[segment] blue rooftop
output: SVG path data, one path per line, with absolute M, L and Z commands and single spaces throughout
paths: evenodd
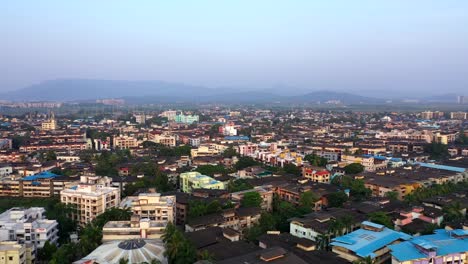
M 437 229 L 434 234 L 417 237 L 409 241 L 406 241 L 399 244 L 389 246 L 392 256 L 401 262 L 406 261 L 430 258 L 427 254 L 431 251 L 436 252 L 436 256 L 441 256 L 468 251 L 468 241 L 466 237 L 465 238 L 453 236 L 459 234 L 458 236 L 464 236 L 468 235 L 468 230 L 457 230 L 449 231 L 442 229 Z
M 466 169 L 464 168 L 451 166 L 435 164 L 425 163 L 419 162 L 414 163 L 417 164 L 423 167 L 426 167 L 435 169 L 446 170 L 456 172 L 465 172 Z
M 249 139 L 249 137 L 247 136 L 225 136 L 225 138 L 223 139 L 228 140 L 243 140 L 248 141 Z
M 400 240 L 407 240 L 411 238 L 411 236 L 402 232 L 398 232 L 374 223 L 365 221 L 361 224 L 377 228 L 384 228 L 380 232 L 363 229 L 362 228 L 346 235 L 339 237 L 333 239 L 330 245 L 335 246 L 339 246 L 347 249 L 351 251 L 355 252 L 355 254 L 363 258 L 369 256 L 374 259 L 375 255 L 373 252 L 390 244 L 395 241 Z
M 33 175 L 22 178 L 22 180 L 29 181 L 34 181 L 40 179 L 46 179 L 55 178 L 59 176 L 59 175 L 53 173 L 48 171 L 46 171 Z

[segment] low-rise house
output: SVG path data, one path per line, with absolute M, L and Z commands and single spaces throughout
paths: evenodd
M 105 224 L 102 231 L 103 236 L 102 241 L 105 242 L 115 240 L 142 239 L 160 239 L 164 233 L 164 231 L 167 225 L 167 221 L 161 221 L 151 220 L 147 218 L 141 218 L 137 215 L 133 215 L 130 221 L 110 221 Z
M 432 263 L 436 264 L 453 263 L 465 263 L 468 257 L 468 245 L 467 241 L 468 235 L 468 231 L 460 229 L 448 231 L 443 229 L 437 229 L 433 234 L 420 236 L 396 245 L 390 245 L 387 247 L 391 250 L 392 264 L 413 264 Z
M 409 240 L 411 237 L 410 235 L 392 230 L 381 225 L 366 221 L 363 221 L 360 229 L 343 236 L 334 238 L 330 244 L 332 247 L 332 251 L 336 253 L 341 257 L 351 262 L 364 259 L 370 257 L 373 261 L 373 263 L 379 264 L 388 261 L 391 257 L 388 246 L 393 244 L 397 244 L 403 241 Z
M 214 227 L 231 228 L 237 231 L 242 232 L 244 229 L 252 227 L 254 224 L 258 223 L 261 213 L 261 208 L 239 208 L 237 209 L 228 209 L 224 210 L 220 213 L 211 214 L 195 218 L 186 223 L 185 228 L 186 232 L 191 232 L 205 229 L 210 227 Z

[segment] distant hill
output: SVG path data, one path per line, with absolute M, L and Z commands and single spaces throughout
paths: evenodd
M 283 93 L 279 95 L 269 90 L 245 91 L 228 88 L 222 88 L 214 89 L 201 86 L 195 86 L 177 83 L 172 83 L 160 81 L 130 81 L 108 80 L 66 79 L 45 81 L 16 91 L 5 93 L 0 95 L 2 99 L 6 100 L 23 101 L 71 101 L 92 100 L 104 98 L 123 98 L 130 102 L 138 103 L 179 102 L 206 102 L 229 103 L 310 103 L 333 101 L 339 101 L 346 104 L 375 103 L 381 103 L 384 99 L 379 99 L 367 97 L 346 93 L 327 91 L 316 91 L 298 95 L 297 91 L 293 96 L 288 96 Z

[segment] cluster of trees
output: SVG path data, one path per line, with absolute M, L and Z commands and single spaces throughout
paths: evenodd
M 352 231 L 353 225 L 355 223 L 355 219 L 351 216 L 347 215 L 336 219 L 330 220 L 327 230 L 324 234 L 319 234 L 316 239 L 317 248 L 321 250 L 331 250 L 329 245 L 332 237 L 342 236 Z
M 364 166 L 358 163 L 353 163 L 344 167 L 345 173 L 348 174 L 355 174 L 360 173 L 364 171 Z
M 128 161 L 131 157 L 131 154 L 129 150 L 118 150 L 114 152 L 105 151 L 101 152 L 101 155 L 97 155 L 95 158 L 97 162 L 95 169 L 96 175 L 109 176 L 114 176 L 118 175 L 118 171 L 117 167 L 118 165 Z
M 101 244 L 102 236 L 102 227 L 109 221 L 129 221 L 131 216 L 131 211 L 116 208 L 112 208 L 107 210 L 93 221 L 82 228 L 79 235 L 81 239 L 76 243 L 72 243 L 72 242 L 64 244 L 53 253 L 50 246 L 39 255 L 45 258 L 40 260 L 48 261 L 52 264 L 65 264 L 70 263 L 87 255 Z
M 300 168 L 295 165 L 291 163 L 290 163 L 283 165 L 283 171 L 286 173 L 291 174 L 297 176 L 301 176 L 302 172 L 301 168 Z
M 326 166 L 328 162 L 327 159 L 326 159 L 315 154 L 309 154 L 304 157 L 304 160 L 309 162 L 312 166 L 318 166 L 322 167 Z
M 250 192 L 244 193 L 243 197 L 241 201 L 241 206 L 244 207 L 261 207 L 262 201 L 263 201 L 261 195 L 257 192 L 254 191 Z
M 126 185 L 123 191 L 123 196 L 129 196 L 133 194 L 140 189 L 147 188 L 154 188 L 161 193 L 171 191 L 175 189 L 173 184 L 169 180 L 167 174 L 161 172 L 157 170 L 155 175 L 150 176 L 146 176 L 140 179 L 132 184 Z
M 190 156 L 191 154 L 191 147 L 187 145 L 184 145 L 171 148 L 151 141 L 146 141 L 144 142 L 143 143 L 143 147 L 149 149 L 155 154 L 159 156 L 167 157 L 171 157 Z
M 448 146 L 444 144 L 435 142 L 425 145 L 424 150 L 424 151 L 429 154 L 431 159 L 439 160 L 447 158 L 449 155 L 448 150 Z
M 394 224 L 391 217 L 386 213 L 385 212 L 377 211 L 378 212 L 373 212 L 369 214 L 368 213 L 368 217 L 369 221 L 386 226 L 388 228 L 392 229 L 394 228 Z
M 231 180 L 229 181 L 227 186 L 227 190 L 232 193 L 233 192 L 237 192 L 252 189 L 255 187 L 251 184 L 245 179 L 237 179 L 235 180 Z
M 196 171 L 202 174 L 210 176 L 215 176 L 213 175 L 218 174 L 227 175 L 229 172 L 229 170 L 225 167 L 222 165 L 202 165 L 197 167 Z
M 455 143 L 461 145 L 468 145 L 468 138 L 465 134 L 465 130 L 462 128 L 460 132 L 460 134 L 458 138 L 456 139 Z
M 245 156 L 241 156 L 238 161 L 235 165 L 235 169 L 237 170 L 241 170 L 251 166 L 261 165 L 262 164 L 250 157 Z
M 405 196 L 404 200 L 410 203 L 419 202 L 425 199 L 436 196 L 449 194 L 457 191 L 464 190 L 468 190 L 468 182 L 463 182 L 455 184 L 455 183 L 448 182 L 443 184 L 435 184 L 430 186 L 426 188 L 419 188 L 415 190 L 409 194 Z
M 366 188 L 362 179 L 354 179 L 351 177 L 346 175 L 341 177 L 337 177 L 331 182 L 340 186 L 341 186 L 341 188 L 350 190 L 350 196 L 355 200 L 359 201 L 364 200 L 370 197 L 372 193 L 371 189 Z
M 279 197 L 275 193 L 273 200 L 273 208 L 272 212 L 263 212 L 259 220 L 259 223 L 250 228 L 246 232 L 246 239 L 250 241 L 256 241 L 259 236 L 271 230 L 275 230 L 283 232 L 289 232 L 289 223 L 288 219 L 295 217 L 301 217 L 306 214 L 312 212 L 312 208 L 314 204 L 318 199 L 316 195 L 309 191 L 303 193 L 300 198 L 299 205 L 295 205 L 289 202 L 285 201 L 281 201 Z
M 178 264 L 193 263 L 197 261 L 197 253 L 195 248 L 189 240 L 185 237 L 183 233 L 179 230 L 170 222 L 166 227 L 165 232 L 162 237 L 162 239 L 165 244 L 166 249 L 165 254 L 168 259 L 168 264 Z
M 220 201 L 216 200 L 210 201 L 212 202 L 206 203 L 205 201 L 197 200 L 191 200 L 189 203 L 188 217 L 189 221 L 194 218 L 214 213 L 220 212 L 224 209 L 231 208 L 235 205 L 230 202 L 222 204 Z
M 229 146 L 222 154 L 223 157 L 226 158 L 231 158 L 238 155 L 237 154 L 237 153 L 235 149 L 231 146 Z

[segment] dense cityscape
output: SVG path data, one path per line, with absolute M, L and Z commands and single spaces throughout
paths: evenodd
M 35 103 L 26 107 L 8 106 L 8 114 L 0 115 L 0 256 L 11 263 L 310 263 L 422 263 L 426 260 L 441 259 L 443 263 L 464 263 L 468 249 L 467 237 L 468 149 L 467 112 L 420 111 L 383 112 L 289 108 L 264 108 L 252 106 L 226 106 L 208 105 L 190 109 L 157 109 L 128 107 L 118 100 L 104 101 L 68 109 L 65 104 L 56 105 Z

